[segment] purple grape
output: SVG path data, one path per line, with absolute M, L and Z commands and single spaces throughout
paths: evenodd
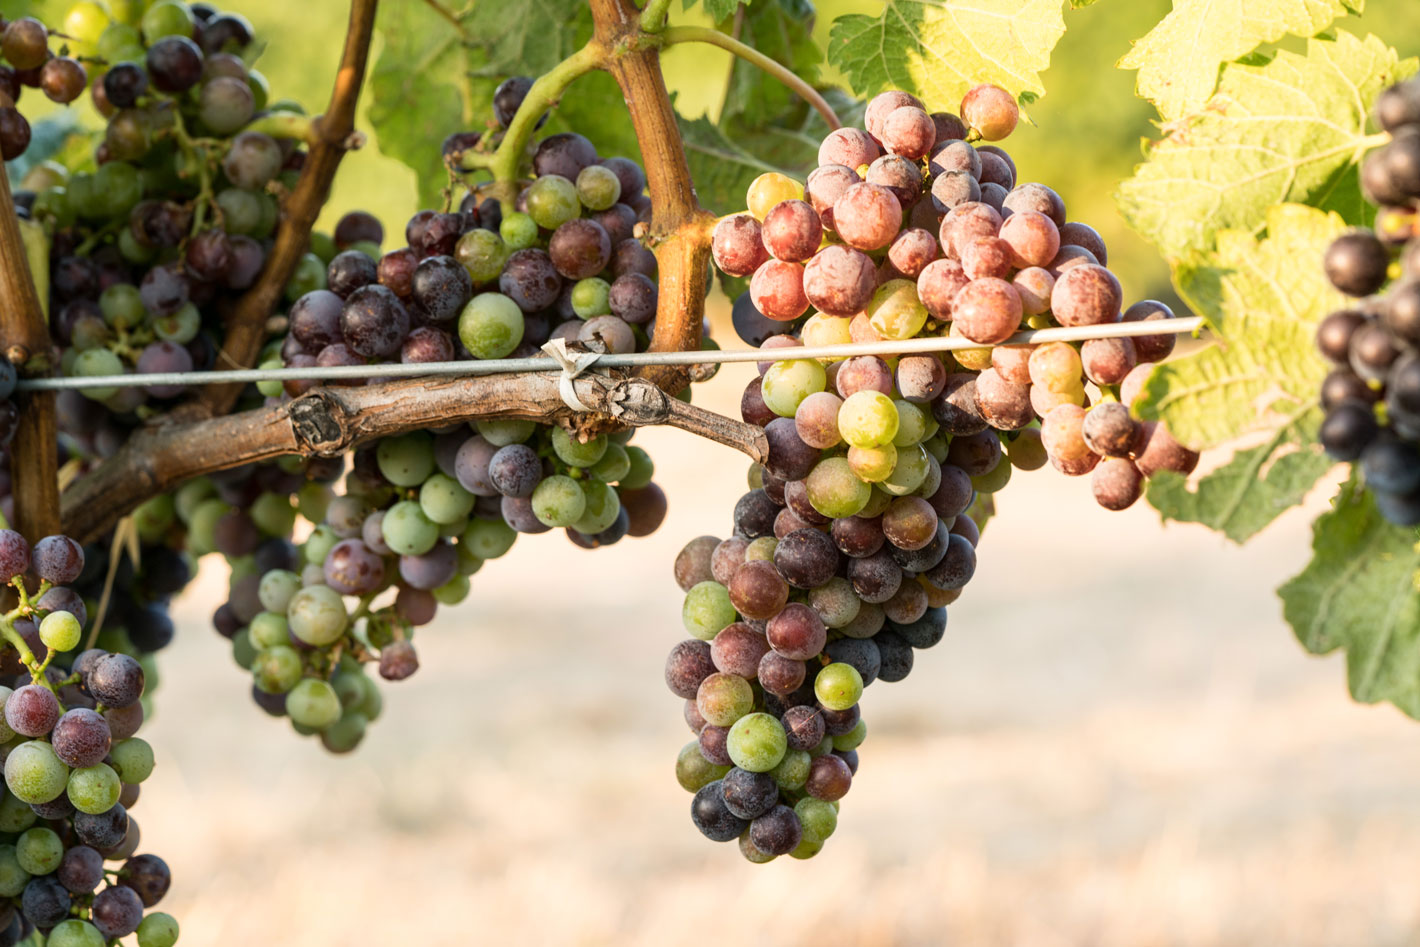
M 5 722 L 14 732 L 30 737 L 42 737 L 53 729 L 60 717 L 60 706 L 56 697 L 48 688 L 35 684 L 28 684 L 17 689 L 6 699 L 4 707 Z
M 154 86 L 160 91 L 170 93 L 181 93 L 191 88 L 201 79 L 203 67 L 203 57 L 201 49 L 189 38 L 175 35 L 161 38 L 151 45 L 147 52 L 146 67 Z
M 587 218 L 575 218 L 562 223 L 552 235 L 548 247 L 548 256 L 559 274 L 570 280 L 578 280 L 595 276 L 605 268 L 611 259 L 612 244 L 606 231 L 601 225 Z
M 55 875 L 61 884 L 71 893 L 83 895 L 91 893 L 104 878 L 104 865 L 103 858 L 96 849 L 86 845 L 77 845 L 66 850 Z
M 423 590 L 432 590 L 449 582 L 457 572 L 458 556 L 453 546 L 441 538 L 430 551 L 422 555 L 402 555 L 399 560 L 399 571 L 401 579 L 410 587 Z
M 144 672 L 141 665 L 133 658 L 124 654 L 112 653 L 96 659 L 84 679 L 84 685 L 95 698 L 108 707 L 123 708 L 135 703 L 142 694 L 144 686 Z
M 62 535 L 53 535 L 41 539 L 33 548 L 32 566 L 37 575 L 42 579 L 56 585 L 62 585 L 74 582 L 83 571 L 84 563 L 83 547 L 73 539 Z
M 0 579 L 7 583 L 17 576 L 22 575 L 29 571 L 31 564 L 31 549 L 29 544 L 19 532 L 4 528 L 0 533 Z
M 400 350 L 400 361 L 406 364 L 419 363 L 423 364 L 453 361 L 456 357 L 456 348 L 452 337 L 447 331 L 429 326 L 421 326 L 412 330 L 402 344 Z
M 130 858 L 125 864 L 120 874 L 119 884 L 132 889 L 137 893 L 145 908 L 150 908 L 158 904 L 168 891 L 171 883 L 171 873 L 165 861 L 156 855 L 144 854 Z
M 134 932 L 143 918 L 143 903 L 138 893 L 131 888 L 120 886 L 106 888 L 96 895 L 91 906 L 91 921 L 105 938 L 123 937 Z
M 327 585 L 344 595 L 365 595 L 375 591 L 383 584 L 385 576 L 384 559 L 375 553 L 360 539 L 345 539 L 333 546 L 328 553 L 323 564 L 323 572 Z
M 152 316 L 159 318 L 174 315 L 189 299 L 189 283 L 176 263 L 153 267 L 145 274 L 140 285 L 140 298 L 143 305 Z
M 386 287 L 376 284 L 361 287 L 349 295 L 341 314 L 341 331 L 345 344 L 359 354 L 367 357 L 386 358 L 398 351 L 410 327 L 408 312 L 395 294 Z
M 35 604 L 42 611 L 66 611 L 73 615 L 79 622 L 81 626 L 87 624 L 87 610 L 82 598 L 76 591 L 67 587 L 54 587 L 47 592 Z
M 415 300 L 422 308 L 429 322 L 440 325 L 453 322 L 473 294 L 473 285 L 466 269 L 451 256 L 433 256 L 422 260 L 415 269 L 410 289 Z
M 488 476 L 498 492 L 505 496 L 529 497 L 543 477 L 542 463 L 536 452 L 524 444 L 511 444 L 500 448 L 493 454 L 488 464 Z
M 505 263 L 499 278 L 499 291 L 514 300 L 524 312 L 530 313 L 546 309 L 556 301 L 563 287 L 562 279 L 549 254 L 539 249 L 524 249 L 513 253 Z
M 64 763 L 72 768 L 91 766 L 103 761 L 108 754 L 112 740 L 110 726 L 103 716 L 90 709 L 77 708 L 66 711 L 54 725 L 51 741 L 56 754 Z

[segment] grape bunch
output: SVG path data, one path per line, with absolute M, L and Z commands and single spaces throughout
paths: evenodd
M 78 99 L 89 85 L 89 74 L 81 60 L 69 54 L 67 43 L 58 56 L 51 49 L 52 33 L 39 19 L 28 16 L 7 21 L 0 17 L 0 96 L 0 155 L 6 162 L 20 157 L 28 148 L 32 135 L 30 123 L 17 107 L 25 87 L 40 90 L 49 101 L 67 105 Z M 84 19 L 81 14 L 73 20 L 82 28 Z
M 825 450 L 847 440 L 847 463 L 865 483 L 892 482 L 921 467 L 920 454 L 880 433 L 832 429 L 839 410 L 857 418 L 871 402 L 883 431 L 892 426 L 892 400 L 919 406 L 944 436 L 1003 442 L 1016 467 L 1033 470 L 1047 461 L 1070 477 L 1091 474 L 1094 497 L 1109 510 L 1125 509 L 1140 497 L 1146 477 L 1161 469 L 1191 472 L 1198 455 L 1177 443 L 1161 424 L 1134 419 L 1128 407 L 1154 363 L 1172 353 L 1173 335 L 1022 345 L 1003 344 L 1020 329 L 1171 319 L 1169 306 L 1149 299 L 1124 309 L 1121 285 L 1108 269 L 1106 244 L 1090 226 L 1068 220 L 1063 199 L 1045 184 L 1017 183 L 1015 163 L 997 144 L 1015 127 L 1019 111 L 1010 95 L 995 86 L 977 86 L 961 102 L 962 116 L 926 112 L 914 96 L 887 91 L 868 103 L 865 129 L 845 128 L 830 133 L 819 150 L 819 164 L 803 185 L 779 173 L 764 174 L 749 187 L 747 212 L 724 218 L 716 226 L 712 246 L 717 267 L 732 277 L 749 277 L 748 293 L 734 305 L 735 329 L 748 344 L 766 349 L 939 336 L 961 337 L 988 347 L 897 358 L 861 356 L 845 360 L 773 362 L 763 376 L 760 399 L 746 394 L 746 419 L 759 424 L 792 417 L 806 443 Z
M 1345 308 L 1328 315 L 1317 327 L 1316 346 L 1333 367 L 1322 383 L 1320 397 L 1325 414 L 1319 437 L 1327 452 L 1337 460 L 1357 463 L 1384 519 L 1399 526 L 1420 526 L 1420 321 L 1420 81 L 1411 80 L 1389 88 L 1377 101 L 1376 122 L 1393 137 L 1388 143 L 1368 156 L 1362 166 L 1362 183 L 1369 200 L 1380 206 L 1374 230 L 1356 229 L 1337 238 L 1325 252 L 1324 270 L 1332 286 L 1355 300 Z
M 30 546 L 19 533 L 0 529 L 0 578 L 17 594 L 19 605 L 0 616 L 0 630 L 11 646 L 0 661 L 0 742 L 5 788 L 0 801 L 0 944 L 15 944 L 39 930 L 55 946 L 101 945 L 136 932 L 139 947 L 169 947 L 177 941 L 178 923 L 168 914 L 148 911 L 162 900 L 172 882 L 167 864 L 157 855 L 139 854 L 139 823 L 129 814 L 154 766 L 152 746 L 136 735 L 144 720 L 145 666 L 130 655 L 84 646 L 85 603 L 73 588 L 85 571 L 84 549 L 68 536 L 49 536 Z

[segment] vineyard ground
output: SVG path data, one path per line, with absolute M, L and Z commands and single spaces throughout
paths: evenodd
M 688 737 L 660 682 L 660 654 L 678 636 L 679 595 L 667 566 L 686 537 L 723 530 L 740 480 L 703 472 L 745 466 L 738 454 L 672 430 L 637 434 L 676 485 L 669 520 L 657 535 L 588 556 L 553 536 L 529 543 L 476 577 L 477 606 L 445 613 L 421 635 L 424 669 L 394 697 L 358 756 L 332 760 L 294 740 L 262 738 L 275 724 L 235 697 L 241 683 L 205 613 L 225 569 L 211 567 L 174 614 L 182 632 L 163 662 L 165 706 L 194 708 L 205 693 L 234 692 L 220 716 L 195 727 L 178 711 L 159 709 L 150 739 L 165 748 L 164 777 L 148 786 L 144 835 L 190 883 L 172 893 L 191 946 L 247 942 L 466 945 L 447 913 L 475 919 L 478 943 L 632 945 L 749 942 L 776 928 L 784 945 L 869 944 L 1173 945 L 1410 943 L 1420 915 L 1406 879 L 1420 840 L 1420 745 L 1399 713 L 1338 700 L 1343 661 L 1307 658 L 1288 633 L 1269 588 L 1298 571 L 1309 549 L 1308 515 L 1296 510 L 1245 550 L 1193 526 L 1159 530 L 1152 509 L 1109 515 L 1082 499 L 1086 484 L 1038 471 L 987 529 L 978 578 L 952 613 L 946 642 L 921 656 L 910 688 L 875 687 L 866 766 L 831 856 L 751 871 L 682 829 L 687 798 L 668 776 L 667 756 Z M 833 910 L 785 929 L 774 918 L 807 881 Z M 699 404 L 732 413 L 747 370 L 730 367 L 696 396 Z M 1137 625 L 1101 625 L 1091 605 L 1121 594 Z M 1018 601 L 1019 575 L 1033 575 L 1034 601 Z M 191 818 L 200 799 L 214 818 Z

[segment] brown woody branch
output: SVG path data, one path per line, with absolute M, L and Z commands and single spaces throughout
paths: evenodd
M 52 357 L 47 323 L 28 260 L 6 174 L 0 168 L 0 352 L 24 375 L 47 374 Z M 59 530 L 59 494 L 57 478 L 57 429 L 54 394 L 34 393 L 15 397 L 20 416 L 11 449 L 12 494 L 14 499 L 15 526 L 32 542 Z
M 363 83 L 378 0 L 352 0 L 346 42 L 328 109 L 313 122 L 315 137 L 298 181 L 286 205 L 269 258 L 257 282 L 237 302 L 229 318 L 226 336 L 217 358 L 217 369 L 252 368 L 264 342 L 266 321 L 274 311 L 303 254 L 308 250 L 310 232 L 327 198 L 332 180 L 353 134 L 358 95 Z M 244 386 L 235 384 L 209 386 L 198 401 L 208 417 L 230 412 Z
M 252 462 L 267 461 L 284 455 L 337 456 L 364 442 L 412 430 L 443 428 L 476 419 L 517 418 L 587 429 L 607 422 L 627 426 L 670 425 L 734 448 L 762 463 L 769 450 L 762 429 L 677 400 L 644 378 L 585 375 L 574 381 L 577 396 L 596 414 L 576 414 L 562 402 L 555 371 L 445 379 L 409 379 L 368 386 L 318 388 L 285 403 L 213 419 L 151 427 L 135 432 L 126 447 L 64 496 L 64 532 L 82 541 L 94 540 L 140 503 L 193 477 Z

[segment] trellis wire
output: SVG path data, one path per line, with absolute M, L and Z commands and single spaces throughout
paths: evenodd
M 797 346 L 770 349 L 708 350 L 599 355 L 594 367 L 633 368 L 654 365 L 688 365 L 772 361 L 814 358 L 844 358 L 862 355 L 894 355 L 991 348 L 996 346 L 1192 333 L 1205 327 L 1203 317 L 1025 330 L 996 345 L 975 342 L 963 337 L 934 337 L 809 347 Z M 472 376 L 511 373 L 564 371 L 561 365 L 549 356 L 522 358 L 403 364 L 386 364 L 269 369 L 254 369 L 23 379 L 17 385 L 18 390 L 41 391 L 94 388 L 217 384 L 296 380 L 347 380 L 351 379 Z

